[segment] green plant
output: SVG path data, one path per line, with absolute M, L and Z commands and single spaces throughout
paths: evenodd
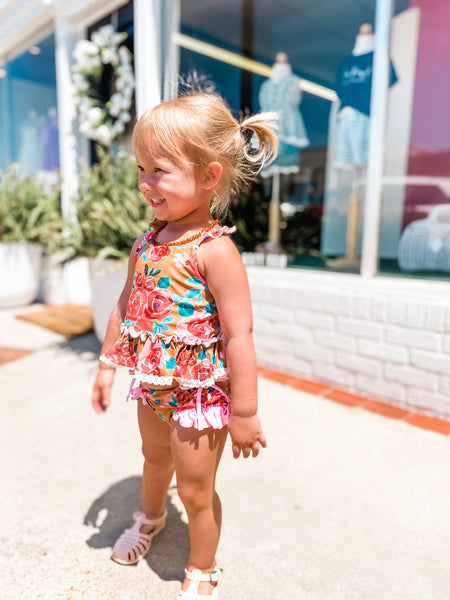
M 241 252 L 252 252 L 260 244 L 267 241 L 268 237 L 269 217 L 269 209 L 270 199 L 266 193 L 262 179 L 258 178 L 246 189 L 242 191 L 237 200 L 231 202 L 226 218 L 223 220 L 224 224 L 231 226 L 235 224 L 237 231 L 233 236 L 233 240 Z
M 311 255 L 316 256 L 320 255 L 320 246 L 323 208 L 321 204 L 311 204 L 286 219 L 286 226 L 282 229 L 281 236 L 281 243 L 286 252 L 293 254 Z
M 67 257 L 81 256 L 120 259 L 127 257 L 136 238 L 148 229 L 148 225 L 152 218 L 152 211 L 143 198 L 138 189 L 138 172 L 135 159 L 122 149 L 117 154 L 98 145 L 96 149 L 98 162 L 92 165 L 84 163 L 81 172 L 77 205 L 78 224 L 69 226 L 69 233 L 65 245 L 65 252 Z
M 19 175 L 18 165 L 13 165 L 10 172 L 1 175 L 0 186 L 0 241 L 22 241 L 39 243 L 50 249 L 57 244 L 61 234 L 63 223 L 60 206 L 59 190 L 50 195 L 45 193 L 43 183 L 35 176 L 29 175 L 23 176 Z

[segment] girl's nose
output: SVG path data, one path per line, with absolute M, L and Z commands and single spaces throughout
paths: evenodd
M 149 190 L 153 189 L 155 181 L 154 182 L 154 177 L 151 175 L 140 174 L 139 178 L 139 182 L 138 184 L 140 189 Z

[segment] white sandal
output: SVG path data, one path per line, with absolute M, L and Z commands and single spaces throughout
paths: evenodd
M 166 523 L 167 510 L 161 517 L 155 520 L 147 519 L 144 513 L 140 512 L 133 513 L 135 523 L 131 528 L 124 531 L 114 545 L 111 558 L 116 562 L 122 565 L 132 565 L 138 563 L 149 551 L 152 539 L 163 529 Z M 140 532 L 140 527 L 143 525 L 155 526 L 151 533 L 145 534 Z
M 190 582 L 189 588 L 185 591 L 180 590 L 176 600 L 217 600 L 219 596 L 219 586 L 221 579 L 221 572 L 217 567 L 210 573 L 203 573 L 198 569 L 193 569 L 191 572 L 185 569 L 185 576 Z M 216 585 L 215 586 L 211 595 L 198 594 L 199 582 L 209 582 Z

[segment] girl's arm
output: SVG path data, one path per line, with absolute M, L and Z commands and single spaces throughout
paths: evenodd
M 118 301 L 112 311 L 109 319 L 101 354 L 109 350 L 117 340 L 120 334 L 120 326 L 125 317 L 129 296 L 131 292 L 135 265 L 135 256 L 136 250 L 143 237 L 142 235 L 134 244 L 129 256 L 127 279 Z M 115 369 L 100 361 L 97 375 L 94 383 L 91 401 L 95 412 L 100 413 L 106 411 L 111 402 L 111 391 L 114 377 Z
M 224 337 L 226 341 L 226 352 L 227 364 L 230 376 L 231 396 L 231 412 L 228 426 L 232 442 L 233 457 L 238 458 L 241 452 L 245 459 L 250 455 L 257 456 L 260 445 L 265 448 L 266 442 L 257 414 L 257 371 L 253 337 L 252 313 L 249 288 L 246 270 L 238 251 L 230 239 L 225 236 L 200 245 L 198 256 L 200 269 L 204 274 L 211 292 L 215 300 Z

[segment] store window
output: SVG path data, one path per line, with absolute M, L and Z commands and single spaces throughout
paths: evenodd
M 22 174 L 33 174 L 41 171 L 51 173 L 59 168 L 55 58 L 55 47 L 54 36 L 52 35 L 32 45 L 24 52 L 8 62 L 1 70 L 0 89 L 0 134 L 2 139 L 0 159 L 0 170 L 7 171 L 12 163 L 17 163 Z
M 274 109 L 280 113 L 279 133 L 281 152 L 278 160 L 246 195 L 233 216 L 247 223 L 247 235 L 239 239 L 242 250 L 285 253 L 289 266 L 359 272 L 362 240 L 362 225 L 369 157 L 369 131 L 371 127 L 371 99 L 377 1 L 327 0 L 280 0 L 276 4 L 270 0 L 234 0 L 224 3 L 202 0 L 193 3 L 181 0 L 180 71 L 182 77 L 193 71 L 214 83 L 236 114 Z M 389 121 L 396 120 L 394 105 L 402 102 L 407 52 L 401 49 L 402 39 L 409 35 L 402 23 L 419 0 L 395 0 L 393 10 L 393 40 L 388 87 Z M 384 256 L 386 243 L 392 247 L 392 227 L 386 217 L 393 210 L 391 202 L 384 202 L 379 255 Z M 386 139 L 393 154 L 399 147 L 392 135 Z M 257 265 L 265 262 L 257 257 Z
M 410 0 L 408 8 L 393 18 L 391 52 L 399 74 L 399 81 L 390 98 L 386 131 L 386 151 L 383 181 L 383 207 L 380 236 L 380 272 L 425 277 L 448 278 L 450 271 L 450 113 L 448 109 L 448 100 L 450 93 L 450 74 L 447 64 L 450 51 L 450 4 L 437 0 Z

